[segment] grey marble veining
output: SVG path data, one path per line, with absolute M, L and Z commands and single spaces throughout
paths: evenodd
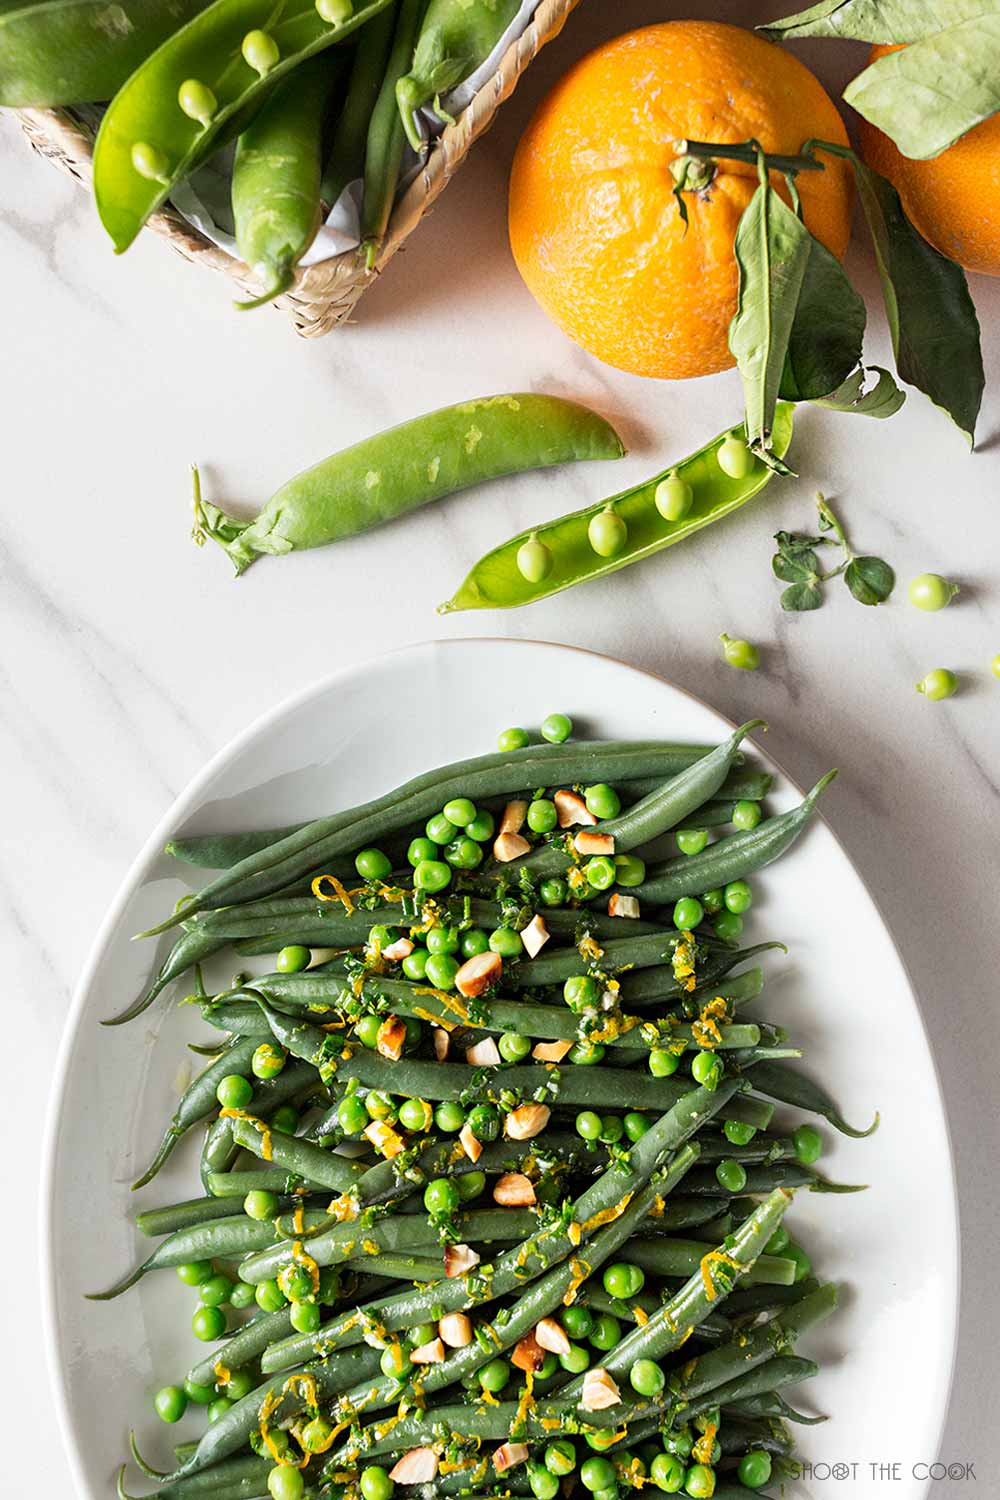
M 808 411 L 798 421 L 799 479 L 776 485 L 721 527 L 649 564 L 518 613 L 434 616 L 477 554 L 519 527 L 626 486 L 694 447 L 739 413 L 740 388 L 733 373 L 676 387 L 642 382 L 598 366 L 552 329 L 522 288 L 506 248 L 504 190 L 513 146 L 535 103 L 569 60 L 621 26 L 661 17 L 662 7 L 640 0 L 614 7 L 582 6 L 559 45 L 549 48 L 430 217 L 344 329 L 317 343 L 300 342 L 277 313 L 233 314 L 224 282 L 194 270 L 150 235 L 115 259 L 84 193 L 28 151 L 10 119 L 1 122 L 4 455 L 0 547 L 0 788 L 0 920 L 7 1026 L 5 1119 L 18 1123 L 0 1168 L 22 1204 L 40 1161 L 34 1132 L 72 986 L 105 907 L 149 828 L 202 763 L 252 717 L 335 666 L 432 635 L 505 634 L 585 645 L 663 674 L 735 717 L 766 716 L 773 753 L 804 783 L 835 763 L 843 770 L 825 812 L 874 892 L 912 973 L 947 1097 L 962 1193 L 966 1315 L 944 1459 L 975 1462 L 982 1494 L 1000 1487 L 1000 1437 L 982 1418 L 1000 1341 L 994 1246 L 998 1225 L 990 1178 L 997 1152 L 1000 685 L 987 671 L 1000 646 L 1000 284 L 976 280 L 990 382 L 975 456 L 941 414 L 916 394 L 889 424 Z M 190 544 L 187 464 L 199 460 L 209 496 L 253 508 L 290 474 L 345 443 L 427 408 L 474 394 L 518 388 L 552 390 L 592 402 L 619 424 L 631 447 L 624 461 L 520 478 L 453 501 L 338 549 L 259 565 L 237 584 L 223 556 Z M 815 489 L 833 496 L 857 548 L 887 556 L 904 584 L 888 607 L 865 611 L 835 584 L 823 609 L 809 616 L 782 616 L 769 564 L 774 530 L 810 526 Z M 36 1301 L 24 1269 L 34 1258 L 27 1208 L 16 1236 L 14 1327 L 21 1427 L 38 1435 L 51 1430 Z M 36 1494 L 67 1493 L 67 1469 L 57 1441 L 31 1442 L 6 1457 Z M 929 569 L 959 580 L 962 597 L 941 616 L 924 616 L 905 603 L 905 580 Z M 757 640 L 765 662 L 755 677 L 727 669 L 716 651 L 722 629 Z M 935 664 L 961 672 L 964 690 L 949 704 L 926 704 L 912 684 Z M 861 58 L 855 50 L 814 45 L 804 53 L 835 89 Z M 887 362 L 887 330 L 872 298 L 869 359 Z M 869 1045 L 892 1067 L 892 1038 L 879 1033 L 874 994 Z M 763 7 L 697 5 L 688 10 L 742 20 Z M 850 268 L 872 293 L 875 279 L 858 240 Z M 866 982 L 845 933 L 845 983 Z M 817 921 L 837 921 L 816 891 Z

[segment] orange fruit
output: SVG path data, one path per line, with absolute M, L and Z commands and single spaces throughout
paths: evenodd
M 738 294 L 732 242 L 739 219 L 758 183 L 755 164 L 722 160 L 705 190 L 685 193 L 688 227 L 681 220 L 671 170 L 678 138 L 729 144 L 756 138 L 769 153 L 794 154 L 809 136 L 847 144 L 847 135 L 835 106 L 817 79 L 790 53 L 747 30 L 715 22 L 673 21 L 626 33 L 589 54 L 568 71 L 539 107 L 519 143 L 512 170 L 509 203 L 509 238 L 519 271 L 536 300 L 565 333 L 600 360 L 625 371 L 661 378 L 684 378 L 717 372 L 734 365 L 726 337 Z M 803 172 L 797 178 L 806 225 L 839 258 L 849 242 L 852 175 L 846 163 L 827 158 L 824 172 Z M 788 201 L 784 180 L 772 172 L 772 182 Z
M 861 142 L 865 161 L 895 186 L 909 220 L 932 246 L 967 270 L 995 276 L 1000 275 L 1000 115 L 995 115 L 974 128 L 936 158 L 920 161 L 903 156 L 890 138 L 866 121 L 861 121 Z M 869 62 L 899 48 L 884 45 L 872 48 Z

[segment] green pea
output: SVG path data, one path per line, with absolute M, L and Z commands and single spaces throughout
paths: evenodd
M 621 1326 L 619 1320 L 610 1314 L 605 1313 L 599 1315 L 594 1321 L 593 1327 L 589 1336 L 589 1342 L 597 1349 L 606 1352 L 614 1348 L 621 1339 Z
M 452 878 L 452 870 L 447 863 L 433 859 L 423 859 L 415 868 L 413 874 L 414 885 L 418 889 L 432 894 L 447 888 Z
M 728 477 L 739 480 L 748 476 L 755 464 L 755 459 L 749 450 L 745 441 L 734 433 L 730 433 L 723 441 L 716 454 L 719 466 Z
M 426 978 L 433 987 L 441 990 L 448 991 L 454 988 L 455 978 L 460 966 L 457 960 L 453 956 L 446 954 L 430 954 L 427 960 L 426 969 Z
M 369 1116 L 363 1100 L 356 1095 L 347 1095 L 339 1103 L 337 1109 L 338 1122 L 345 1135 L 352 1136 L 360 1135 L 365 1129 L 369 1123 Z
M 793 1132 L 793 1140 L 796 1158 L 802 1165 L 812 1165 L 822 1156 L 823 1139 L 818 1129 L 808 1124 L 802 1124 Z
M 747 1172 L 740 1162 L 734 1159 L 726 1159 L 718 1163 L 715 1174 L 720 1185 L 730 1192 L 739 1193 L 745 1188 L 747 1181 Z
M 790 1236 L 784 1225 L 779 1225 L 765 1246 L 765 1253 L 769 1255 L 782 1255 L 784 1251 L 790 1242 Z
M 737 880 L 728 883 L 724 890 L 724 902 L 728 911 L 738 915 L 743 915 L 751 908 L 753 898 L 751 887 L 745 880 Z
M 318 1331 L 321 1323 L 322 1317 L 319 1305 L 312 1301 L 302 1301 L 292 1305 L 290 1319 L 294 1331 L 305 1334 L 310 1334 Z
M 455 831 L 455 826 L 448 818 L 444 812 L 433 815 L 428 821 L 425 826 L 426 837 L 437 845 L 446 845 L 454 839 Z
M 284 1049 L 271 1042 L 263 1042 L 254 1051 L 251 1062 L 251 1069 L 255 1076 L 262 1079 L 268 1079 L 278 1076 L 285 1066 L 287 1055 Z
M 693 897 L 682 897 L 677 901 L 673 910 L 673 919 L 675 927 L 680 931 L 685 932 L 693 930 L 703 920 L 704 912 L 701 902 Z
M 565 904 L 568 892 L 566 883 L 563 879 L 557 877 L 544 880 L 539 889 L 539 894 L 543 904 L 547 907 L 558 907 Z
M 380 1361 L 380 1367 L 383 1374 L 388 1378 L 401 1379 L 410 1374 L 414 1368 L 409 1357 L 409 1345 L 405 1343 L 398 1343 L 387 1346 L 383 1351 Z
M 727 942 L 735 942 L 742 932 L 743 928 L 743 917 L 737 913 L 725 910 L 716 917 L 713 923 L 713 931 L 720 940 Z
M 630 1383 L 638 1395 L 646 1397 L 655 1397 L 665 1388 L 666 1378 L 663 1370 L 652 1359 L 637 1359 L 630 1368 L 629 1375 Z
M 216 1399 L 215 1385 L 204 1385 L 196 1383 L 187 1377 L 184 1382 L 184 1393 L 191 1403 L 201 1406 L 208 1406 Z
M 803 1248 L 793 1241 L 789 1241 L 783 1252 L 785 1258 L 795 1262 L 795 1282 L 798 1283 L 806 1279 L 812 1273 L 812 1263 L 808 1255 Z
M 507 1383 L 511 1374 L 511 1367 L 507 1361 L 498 1358 L 489 1362 L 481 1368 L 478 1374 L 479 1383 L 483 1389 L 493 1394 L 499 1393 Z
M 210 1424 L 217 1422 L 232 1407 L 234 1403 L 232 1399 L 224 1395 L 216 1398 L 207 1409 L 207 1417 Z
M 570 1338 L 577 1341 L 589 1337 L 593 1327 L 594 1319 L 590 1309 L 582 1304 L 574 1304 L 563 1309 L 560 1314 L 560 1320 Z
M 183 1417 L 189 1400 L 183 1388 L 176 1386 L 166 1386 L 157 1391 L 154 1397 L 154 1407 L 157 1414 L 164 1422 L 174 1424 Z
M 571 1374 L 580 1374 L 590 1367 L 591 1357 L 588 1351 L 580 1345 L 571 1342 L 569 1350 L 565 1353 L 558 1356 L 561 1368 Z
M 588 527 L 588 537 L 591 548 L 600 557 L 609 558 L 620 554 L 626 545 L 628 538 L 628 530 L 625 521 L 608 506 L 591 518 Z
M 437 845 L 429 839 L 424 837 L 417 837 L 411 841 L 407 853 L 407 861 L 414 869 L 424 862 L 436 860 L 439 851 Z
M 444 1100 L 435 1109 L 434 1119 L 437 1129 L 447 1134 L 455 1134 L 461 1130 L 465 1122 L 465 1111 L 457 1101 L 451 1100 Z
M 727 633 L 722 633 L 719 638 L 723 643 L 723 655 L 725 660 L 730 666 L 742 670 L 758 670 L 760 663 L 760 655 L 757 647 L 745 640 L 731 638 Z
M 772 1461 L 769 1454 L 762 1450 L 754 1450 L 742 1456 L 737 1471 L 740 1482 L 751 1489 L 760 1488 L 770 1480 L 772 1469 Z
M 246 1310 L 254 1301 L 254 1285 L 243 1281 L 236 1281 L 233 1286 L 230 1298 L 230 1305 L 236 1310 Z
M 288 1465 L 276 1465 L 268 1475 L 268 1490 L 272 1500 L 301 1500 L 305 1492 L 305 1481 L 301 1471 Z
M 419 1098 L 412 1097 L 404 1100 L 399 1109 L 399 1122 L 405 1129 L 412 1132 L 424 1132 L 429 1130 L 433 1122 L 434 1114 L 432 1107 L 427 1101 Z
M 278 954 L 275 961 L 276 971 L 280 973 L 295 973 L 306 969 L 311 961 L 311 951 L 308 947 L 301 945 L 290 945 L 283 948 Z
M 498 954 L 503 958 L 516 958 L 523 952 L 523 942 L 519 933 L 510 928 L 498 928 L 489 936 L 488 945 L 490 950 Z
M 391 874 L 392 868 L 392 862 L 384 852 L 376 848 L 368 848 L 360 851 L 355 857 L 355 867 L 359 876 L 366 880 L 383 880 Z
M 914 578 L 909 585 L 908 598 L 913 605 L 925 611 L 937 611 L 946 607 L 954 596 L 960 592 L 959 587 L 939 575 L 932 573 L 924 573 Z
M 236 1109 L 245 1109 L 253 1097 L 253 1087 L 247 1078 L 237 1074 L 230 1074 L 221 1079 L 216 1090 L 216 1096 L 219 1103 L 223 1108 Z
M 214 1268 L 211 1261 L 199 1261 L 195 1262 L 184 1263 L 176 1267 L 176 1274 L 179 1280 L 188 1286 L 198 1286 L 214 1274 Z
M 531 1039 L 514 1032 L 505 1032 L 499 1037 L 498 1048 L 502 1057 L 505 1061 L 516 1063 L 524 1059 L 532 1050 Z
M 610 1296 L 624 1301 L 637 1295 L 641 1290 L 645 1280 L 644 1274 L 640 1268 L 627 1262 L 617 1262 L 605 1268 L 602 1280 L 605 1292 Z
M 568 1439 L 555 1439 L 547 1445 L 544 1451 L 544 1463 L 549 1472 L 559 1477 L 563 1477 L 569 1474 L 575 1469 L 577 1458 L 574 1444 Z
M 694 1500 L 709 1500 L 714 1495 L 716 1482 L 714 1471 L 708 1466 L 701 1464 L 696 1464 L 689 1468 L 685 1476 L 685 1492 Z M 741 477 L 739 474 L 732 477 Z
M 654 492 L 654 502 L 659 513 L 666 521 L 675 522 L 684 518 L 690 510 L 693 503 L 694 495 L 692 486 L 678 475 L 676 470 L 671 470 L 667 476 L 659 482 Z
M 233 1403 L 243 1398 L 253 1390 L 256 1383 L 254 1377 L 249 1370 L 239 1370 L 232 1373 L 226 1386 L 226 1394 Z
M 370 1465 L 363 1470 L 360 1477 L 360 1489 L 364 1500 L 390 1500 L 394 1493 L 395 1486 L 388 1473 L 384 1468 L 376 1465 Z
M 136 142 L 132 146 L 130 156 L 133 168 L 141 177 L 166 185 L 170 179 L 169 161 L 164 153 L 147 142 Z
M 643 1137 L 651 1127 L 651 1122 L 643 1113 L 631 1111 L 624 1116 L 624 1130 L 630 1141 L 634 1143 Z
M 614 855 L 614 861 L 616 873 L 616 883 L 621 887 L 626 888 L 640 885 L 645 879 L 646 869 L 645 862 L 637 856 L 629 854 Z
M 954 695 L 958 687 L 958 680 L 956 675 L 948 669 L 938 668 L 930 671 L 916 685 L 916 691 L 931 701 L 937 701 L 948 698 Z
M 598 891 L 605 891 L 615 884 L 617 873 L 613 857 L 598 855 L 588 860 L 584 868 L 588 883 L 593 888 Z
M 486 810 L 481 810 L 473 822 L 467 826 L 465 833 L 479 843 L 488 842 L 493 836 L 495 829 L 495 821 L 492 814 Z
M 444 852 L 446 861 L 454 868 L 464 870 L 471 870 L 477 868 L 484 858 L 482 846 L 471 837 L 466 835 L 446 845 Z
M 383 1091 L 371 1091 L 365 1098 L 365 1106 L 368 1113 L 371 1118 L 393 1123 L 397 1117 L 397 1107 L 391 1096 Z
M 529 804 L 526 820 L 531 831 L 540 834 L 552 832 L 557 826 L 558 820 L 558 813 L 554 802 L 545 798 L 537 798 Z
M 501 1129 L 500 1113 L 494 1104 L 485 1103 L 473 1106 L 467 1117 L 467 1123 L 478 1141 L 488 1145 L 498 1139 Z
M 226 1330 L 227 1321 L 225 1312 L 219 1307 L 198 1307 L 192 1318 L 192 1330 L 196 1338 L 204 1342 L 210 1342 L 222 1338 Z
M 301 1445 L 306 1452 L 313 1453 L 321 1452 L 328 1444 L 333 1428 L 331 1422 L 321 1415 L 317 1415 L 308 1422 L 301 1432 Z
M 272 36 L 260 29 L 254 29 L 244 36 L 241 48 L 242 55 L 246 63 L 263 78 L 276 66 L 280 59 L 280 51 Z
M 322 20 L 331 25 L 337 25 L 344 24 L 354 14 L 353 0 L 315 0 L 315 7 Z
M 274 1312 L 280 1310 L 287 1305 L 288 1300 L 277 1281 L 273 1279 L 269 1279 L 256 1283 L 255 1299 L 259 1308 L 266 1312 Z
M 693 855 L 702 852 L 708 844 L 708 831 L 699 829 L 680 829 L 675 835 L 676 843 L 679 851 L 686 855 Z
M 460 1199 L 463 1203 L 471 1200 L 479 1196 L 485 1188 L 487 1179 L 484 1172 L 475 1171 L 464 1173 L 457 1178 L 457 1187 Z
M 409 979 L 416 981 L 422 981 L 426 976 L 426 968 L 428 957 L 427 949 L 419 947 L 403 958 L 401 966 L 403 974 Z
M 200 1284 L 198 1291 L 200 1300 L 204 1306 L 214 1308 L 221 1306 L 230 1300 L 234 1282 L 227 1276 L 217 1273 Z
M 434 1218 L 444 1218 L 452 1215 L 459 1206 L 460 1198 L 457 1186 L 453 1180 L 446 1178 L 436 1178 L 426 1185 L 423 1196 L 424 1205 L 428 1213 Z
M 212 121 L 218 106 L 218 102 L 213 90 L 198 79 L 188 79 L 180 85 L 178 92 L 178 103 L 183 113 L 206 128 Z
M 696 1082 L 713 1091 L 721 1080 L 724 1071 L 722 1061 L 711 1051 L 704 1050 L 696 1053 L 692 1061 L 692 1075 Z
M 566 714 L 557 712 L 548 715 L 543 721 L 541 727 L 541 732 L 543 739 L 550 743 L 564 743 L 571 735 L 573 731 L 572 719 Z
M 712 915 L 716 915 L 722 911 L 725 903 L 723 890 L 717 888 L 701 894 L 701 901 L 705 911 Z
M 752 1126 L 736 1120 L 726 1120 L 723 1125 L 723 1133 L 729 1142 L 736 1145 L 748 1145 L 756 1135 L 756 1128 Z
M 430 929 L 426 934 L 425 940 L 427 949 L 429 954 L 454 954 L 459 951 L 461 940 L 461 935 L 457 926 L 449 925 L 439 925 Z
M 589 975 L 573 975 L 564 982 L 563 995 L 565 1002 L 571 1010 L 577 1013 L 597 1005 L 600 997 L 600 988 L 595 978 Z
M 653 1048 L 650 1053 L 648 1063 L 650 1073 L 655 1077 L 663 1078 L 671 1076 L 677 1071 L 680 1064 L 680 1057 L 678 1053 L 665 1048 Z
M 378 1035 L 381 1025 L 381 1018 L 375 1014 L 369 1014 L 361 1017 L 355 1022 L 354 1033 L 365 1047 L 371 1050 L 375 1049 L 377 1045 Z
M 739 830 L 752 830 L 760 823 L 762 816 L 762 810 L 759 802 L 744 799 L 737 802 L 734 807 L 732 817 L 732 824 Z
M 616 1477 L 613 1463 L 609 1460 L 601 1457 L 591 1457 L 584 1461 L 580 1469 L 580 1480 L 585 1488 L 593 1492 L 609 1488 L 614 1485 Z
M 583 1040 L 575 1043 L 567 1055 L 567 1060 L 572 1064 L 578 1066 L 592 1066 L 601 1062 L 605 1055 L 606 1049 L 604 1045 Z
M 498 750 L 504 754 L 524 748 L 530 743 L 529 734 L 521 727 L 512 727 L 504 730 L 499 734 L 497 742 Z
M 547 545 L 539 540 L 536 534 L 532 534 L 519 548 L 516 555 L 517 568 L 527 582 L 534 584 L 542 582 L 551 572 L 554 562 L 553 553 Z
M 531 1491 L 537 1500 L 553 1500 L 559 1490 L 559 1479 L 540 1463 L 528 1463 L 528 1480 Z
M 650 1470 L 650 1476 L 657 1488 L 666 1493 L 678 1493 L 683 1487 L 685 1475 L 685 1468 L 679 1457 L 666 1453 L 661 1453 L 653 1460 Z

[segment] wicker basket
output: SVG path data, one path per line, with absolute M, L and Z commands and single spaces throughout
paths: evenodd
M 500 105 L 510 96 L 524 72 L 545 44 L 557 36 L 579 0 L 542 0 L 525 32 L 508 48 L 497 71 L 453 124 L 435 141 L 423 167 L 396 204 L 376 267 L 368 272 L 359 248 L 300 270 L 293 287 L 273 304 L 291 313 L 297 333 L 307 338 L 321 337 L 349 317 L 360 297 L 417 225 L 469 151 L 474 141 L 488 129 Z M 18 114 L 32 148 L 89 188 L 93 146 L 69 112 L 62 110 L 25 109 Z M 150 217 L 149 227 L 165 237 L 174 249 L 193 262 L 227 274 L 245 294 L 256 295 L 259 289 L 244 263 L 217 247 L 169 206 Z

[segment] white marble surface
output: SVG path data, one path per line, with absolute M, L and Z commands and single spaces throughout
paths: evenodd
M 144 835 L 203 761 L 254 715 L 331 667 L 432 635 L 513 634 L 585 645 L 662 673 L 734 716 L 766 715 L 775 753 L 806 783 L 832 763 L 844 770 L 825 811 L 878 897 L 917 985 L 949 1105 L 962 1199 L 966 1286 L 956 1386 L 942 1457 L 974 1464 L 981 1495 L 1000 1487 L 1000 1435 L 988 1415 L 1000 1336 L 995 1277 L 998 1036 L 997 839 L 1000 685 L 987 670 L 1000 645 L 997 506 L 1000 429 L 1000 284 L 976 281 L 990 379 L 978 452 L 971 458 L 947 420 L 916 394 L 890 424 L 805 412 L 795 452 L 801 473 L 714 532 L 645 566 L 518 613 L 437 618 L 433 612 L 477 554 L 519 527 L 642 478 L 736 418 L 740 396 L 734 374 L 677 386 L 646 384 L 598 366 L 550 327 L 521 286 L 505 246 L 503 193 L 513 147 L 533 105 L 569 60 L 611 32 L 664 14 L 653 0 L 584 5 L 561 42 L 547 51 L 431 216 L 361 307 L 355 324 L 313 345 L 298 340 L 277 313 L 233 314 L 224 283 L 190 267 L 150 236 L 116 262 L 84 194 L 28 152 L 12 122 L 2 121 L 3 402 L 2 673 L 0 869 L 6 1024 L 5 1071 L 5 1332 L 17 1355 L 0 1376 L 24 1441 L 6 1446 L 3 1493 L 69 1494 L 68 1469 L 52 1426 L 34 1286 L 37 1125 L 72 986 L 100 917 Z M 461 498 L 338 549 L 260 565 L 235 584 L 221 555 L 197 551 L 188 540 L 187 463 L 199 460 L 211 495 L 257 504 L 290 473 L 345 443 L 438 403 L 517 387 L 560 392 L 590 401 L 620 423 L 632 451 L 622 463 L 528 477 Z M 942 616 L 922 616 L 899 596 L 879 611 L 865 611 L 838 588 L 820 613 L 783 618 L 769 566 L 773 530 L 809 524 L 816 486 L 834 496 L 859 547 L 889 557 L 903 580 L 927 568 L 960 580 L 962 598 Z M 765 664 L 756 676 L 732 672 L 717 656 L 722 629 L 759 641 Z M 915 695 L 913 682 L 934 664 L 963 673 L 962 695 L 934 706 Z M 805 54 L 835 88 L 860 54 L 816 45 Z M 894 1058 L 872 994 L 869 1045 Z M 873 310 L 869 354 L 886 362 L 885 322 Z M 688 11 L 754 17 L 761 7 L 715 3 Z M 845 932 L 845 983 L 866 983 Z M 856 245 L 851 270 L 874 292 L 871 264 Z M 978 1493 L 942 1483 L 934 1494 Z

